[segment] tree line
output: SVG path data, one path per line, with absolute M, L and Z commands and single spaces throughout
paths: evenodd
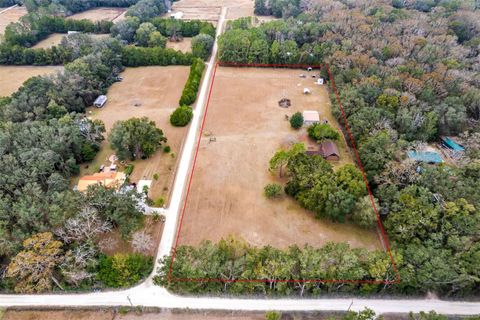
M 378 287 L 371 284 L 349 283 L 321 282 L 307 281 L 318 279 L 344 279 L 374 281 L 394 280 L 395 276 L 389 258 L 384 251 L 369 251 L 365 249 L 351 248 L 345 243 L 329 243 L 319 248 L 314 248 L 308 245 L 302 248 L 293 245 L 287 249 L 279 249 L 268 246 L 259 248 L 251 246 L 240 240 L 233 238 L 229 238 L 214 244 L 206 240 L 198 246 L 179 246 L 176 251 L 170 281 L 169 277 L 170 265 L 172 260 L 171 256 L 165 257 L 154 281 L 157 285 L 161 285 L 177 293 L 188 294 L 212 294 L 261 295 L 275 296 L 282 295 L 316 296 L 328 293 L 348 293 L 357 292 L 370 293 L 378 291 Z M 190 281 L 188 279 L 221 279 L 226 281 Z M 304 282 L 283 282 L 289 280 L 304 280 Z

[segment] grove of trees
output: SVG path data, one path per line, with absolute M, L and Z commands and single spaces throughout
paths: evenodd
M 109 142 L 112 149 L 115 150 L 117 156 L 122 160 L 128 159 L 131 160 L 148 158 L 156 152 L 167 140 L 161 129 L 157 128 L 155 122 L 144 117 L 142 118 L 133 118 L 123 121 L 119 121 L 114 124 L 108 137 Z

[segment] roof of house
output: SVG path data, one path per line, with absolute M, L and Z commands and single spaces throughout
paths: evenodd
M 303 117 L 305 122 L 318 122 L 320 121 L 320 117 L 318 112 L 316 111 L 312 111 L 307 110 L 303 111 Z
M 107 98 L 107 96 L 103 95 L 99 95 L 101 96 L 98 96 L 96 100 L 94 102 L 95 105 L 100 104 L 104 104 L 106 102 Z
M 451 139 L 447 137 L 442 137 L 442 140 L 445 145 L 449 148 L 455 151 L 465 151 L 465 148 L 457 143 Z
M 420 162 L 431 163 L 442 163 L 443 161 L 440 155 L 436 152 L 429 151 L 425 152 L 409 151 L 408 150 L 407 155 L 410 159 Z
M 320 143 L 319 153 L 324 157 L 335 156 L 340 156 L 337 146 L 333 141 L 322 141 L 324 142 Z
M 77 186 L 77 190 L 81 192 L 86 191 L 89 186 L 92 185 L 99 184 L 103 185 L 108 188 L 114 187 L 116 188 L 120 186 L 125 182 L 126 178 L 125 173 L 121 172 L 99 172 L 101 173 L 96 173 L 92 175 L 87 175 L 82 177 L 79 181 Z

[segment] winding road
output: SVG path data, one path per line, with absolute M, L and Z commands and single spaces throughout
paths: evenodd
M 187 135 L 177 172 L 169 208 L 162 212 L 166 217 L 163 234 L 158 250 L 154 273 L 141 284 L 128 290 L 76 294 L 14 295 L 16 294 L 0 295 L 0 307 L 63 307 L 122 306 L 144 306 L 166 308 L 182 308 L 210 310 L 234 310 L 255 311 L 266 310 L 289 311 L 343 311 L 350 310 L 359 311 L 367 307 L 379 313 L 403 313 L 435 310 L 438 313 L 452 315 L 469 315 L 480 314 L 480 303 L 456 301 L 445 301 L 434 299 L 414 299 L 410 300 L 388 299 L 359 299 L 355 298 L 329 299 L 264 299 L 260 298 L 250 299 L 232 298 L 196 297 L 178 296 L 170 293 L 165 289 L 154 285 L 152 278 L 158 266 L 158 261 L 169 254 L 174 243 L 177 227 L 178 219 L 181 213 L 181 205 L 185 188 L 187 184 L 191 162 L 195 151 L 195 143 L 200 131 L 202 119 L 207 100 L 208 92 L 214 70 L 217 51 L 217 41 L 215 41 L 211 57 L 208 63 L 206 73 L 201 87 L 192 122 Z M 222 31 L 226 15 L 227 8 L 223 6 L 217 29 L 216 40 Z

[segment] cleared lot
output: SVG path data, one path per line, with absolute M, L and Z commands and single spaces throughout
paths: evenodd
M 24 82 L 30 78 L 35 76 L 51 74 L 57 71 L 63 70 L 63 67 L 55 66 L 8 66 L 2 65 L 0 68 L 0 97 L 5 96 L 9 96 L 20 88 Z
M 364 247 L 372 249 L 381 247 L 375 232 L 365 230 L 349 224 L 341 224 L 317 219 L 286 196 L 276 200 L 267 200 L 263 194 L 264 185 L 280 181 L 268 171 L 268 163 L 273 154 L 284 144 L 287 137 L 297 137 L 303 133 L 292 130 L 285 116 L 307 109 L 319 111 L 321 118 L 325 119 L 330 112 L 329 99 L 326 86 L 315 86 L 312 78 L 299 79 L 299 74 L 306 72 L 299 70 L 239 68 L 219 67 L 217 73 L 206 120 L 204 134 L 201 140 L 198 157 L 180 236 L 180 244 L 196 245 L 206 239 L 217 241 L 232 234 L 258 246 L 269 244 L 276 247 L 286 247 L 292 244 L 302 245 L 306 243 L 318 246 L 330 241 L 339 242 L 347 242 L 354 247 Z M 278 100 L 285 96 L 291 99 L 292 105 L 288 110 L 278 107 Z M 308 86 L 313 90 L 311 95 L 303 95 L 303 88 Z M 340 155 L 350 161 L 345 148 Z
M 25 7 L 24 7 L 16 6 L 18 7 L 10 8 L 0 8 L 0 35 L 3 35 L 8 24 L 13 23 L 11 22 L 16 22 L 23 16 L 27 14 L 27 11 Z
M 171 48 L 185 53 L 190 52 L 191 52 L 191 44 L 192 38 L 183 38 L 183 40 L 178 42 L 171 41 L 167 41 L 166 46 L 167 48 Z
M 174 176 L 177 159 L 176 155 L 180 153 L 187 127 L 179 128 L 172 126 L 169 121 L 170 115 L 178 105 L 178 101 L 189 74 L 189 66 L 169 66 L 167 67 L 150 67 L 128 68 L 121 75 L 124 81 L 113 84 L 107 92 L 108 102 L 102 109 L 90 108 L 87 113 L 93 118 L 102 120 L 106 125 L 107 135 L 116 121 L 129 119 L 133 117 L 146 117 L 156 122 L 157 127 L 162 129 L 168 140 L 167 144 L 171 147 L 172 153 L 168 154 L 160 150 L 152 157 L 146 160 L 137 160 L 133 162 L 135 168 L 130 178 L 131 182 L 137 182 L 141 179 L 148 179 L 153 180 L 149 195 L 154 199 L 163 196 L 166 202 Z M 102 150 L 93 163 L 87 168 L 82 167 L 81 175 L 95 172 L 98 168 L 113 152 L 108 148 L 108 143 L 104 142 Z M 153 179 L 154 174 L 158 174 L 159 180 Z
M 63 38 L 64 37 L 68 35 L 66 34 L 59 33 L 55 33 L 50 35 L 45 39 L 39 42 L 32 47 L 36 49 L 41 48 L 45 49 L 50 48 L 54 46 L 56 46 L 60 44 Z M 91 34 L 89 35 L 95 39 L 100 39 L 109 37 L 109 34 Z
M 77 20 L 86 19 L 93 21 L 93 22 L 103 20 L 113 21 L 117 21 L 123 17 L 127 9 L 125 8 L 113 8 L 104 7 L 100 8 L 97 8 L 78 13 L 75 14 L 68 17 L 68 19 L 73 19 Z

